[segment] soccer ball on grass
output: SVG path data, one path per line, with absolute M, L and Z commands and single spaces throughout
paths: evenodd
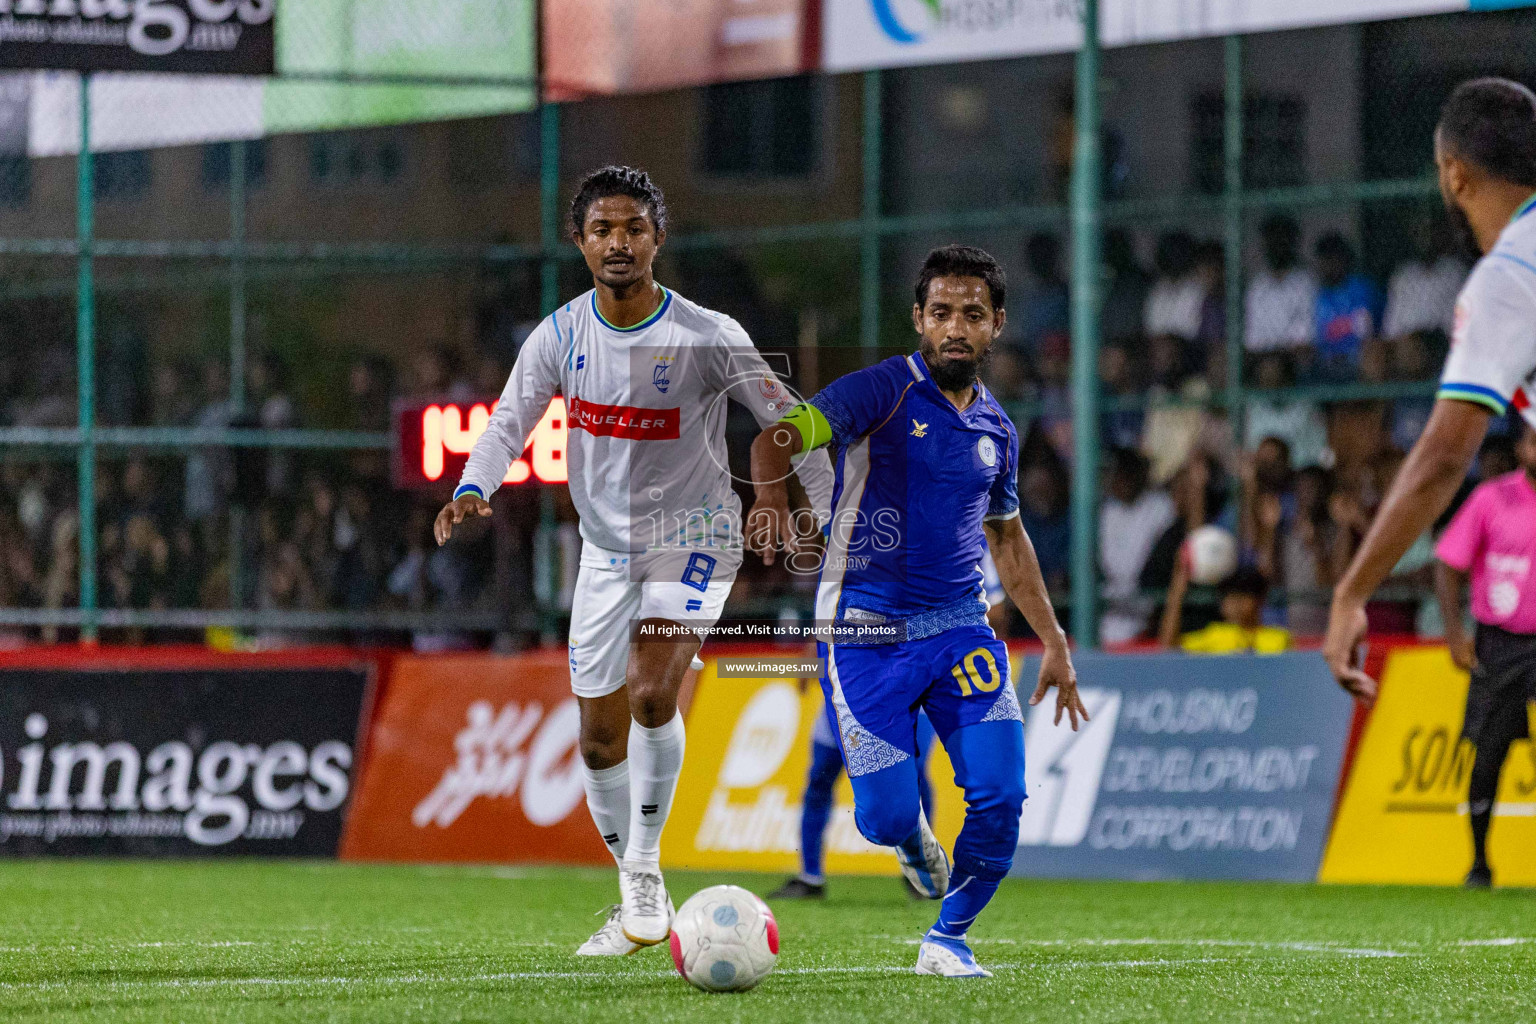
M 743 991 L 753 988 L 774 969 L 779 948 L 777 923 L 769 907 L 758 897 L 744 888 L 722 884 L 701 890 L 688 899 L 676 912 L 670 934 L 670 950 L 679 974 L 696 987 L 710 992 Z

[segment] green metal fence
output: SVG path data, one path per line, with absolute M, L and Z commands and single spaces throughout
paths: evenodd
M 82 87 L 75 237 L 0 239 L 0 255 L 65 257 L 74 259 L 79 422 L 76 428 L 0 427 L 0 447 L 51 449 L 75 454 L 79 495 L 79 607 L 60 609 L 0 608 L 0 624 L 77 626 L 88 640 L 106 626 L 186 628 L 212 626 L 295 630 L 456 628 L 494 630 L 502 624 L 495 614 L 222 610 L 101 608 L 96 589 L 95 467 L 100 453 L 134 449 L 187 450 L 198 447 L 316 450 L 388 450 L 389 435 L 336 430 L 97 426 L 94 410 L 98 258 L 177 258 L 215 264 L 184 274 L 185 282 L 228 281 L 231 403 L 239 411 L 245 403 L 247 284 L 300 262 L 321 267 L 386 269 L 539 263 L 540 306 L 546 314 L 558 305 L 559 266 L 576 258 L 561 233 L 561 106 L 539 106 L 539 244 L 439 244 L 258 241 L 247 238 L 244 142 L 230 143 L 230 226 L 226 239 L 140 240 L 95 237 L 90 92 Z M 879 346 L 882 242 L 924 232 L 1070 227 L 1073 241 L 1072 292 L 1074 439 L 1072 633 L 1084 646 L 1096 643 L 1096 546 L 1100 412 L 1147 405 L 1147 398 L 1101 398 L 1097 381 L 1100 230 L 1107 226 L 1220 215 L 1225 245 L 1228 354 L 1226 386 L 1205 404 L 1238 414 L 1249 397 L 1242 380 L 1242 257 L 1246 216 L 1253 212 L 1433 196 L 1434 181 L 1422 177 L 1252 190 L 1243 187 L 1243 39 L 1224 40 L 1224 189 L 1221 194 L 1103 202 L 1099 164 L 1099 47 L 1091 33 L 1076 62 L 1075 161 L 1070 204 L 1005 204 L 959 212 L 889 215 L 882 209 L 882 72 L 862 74 L 862 197 L 857 218 L 680 234 L 668 241 L 672 249 L 716 249 L 841 240 L 858 242 L 859 342 L 870 353 Z M 1268 397 L 1322 401 L 1389 398 L 1430 393 L 1428 384 L 1406 383 L 1301 388 L 1266 392 Z M 59 293 L 61 284 L 22 282 L 0 288 L 0 299 Z M 465 82 L 388 75 L 390 84 L 446 86 Z M 113 285 L 130 288 L 156 284 L 164 278 L 154 275 Z M 1096 25 L 1097 0 L 1083 0 L 1086 24 Z M 325 80 L 376 83 L 385 78 L 349 75 Z M 1012 411 L 1021 419 L 1034 411 L 1023 404 Z

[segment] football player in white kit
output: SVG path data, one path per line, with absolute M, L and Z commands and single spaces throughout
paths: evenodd
M 1359 550 L 1335 590 L 1323 652 L 1338 682 L 1366 703 L 1375 699 L 1376 682 L 1363 671 L 1362 658 L 1366 628 L 1365 603 L 1414 541 L 1432 525 L 1464 482 L 1491 420 L 1513 406 L 1535 424 L 1530 398 L 1536 397 L 1536 95 L 1523 85 L 1504 79 L 1484 78 L 1462 83 L 1447 100 L 1435 131 L 1434 146 L 1440 187 L 1448 211 L 1483 253 L 1457 300 L 1451 345 L 1432 415 L 1397 476 Z
M 676 697 L 702 636 L 720 614 L 742 558 L 741 510 L 731 484 L 725 442 L 726 398 L 744 403 L 763 426 L 777 420 L 795 401 L 735 320 L 685 300 L 653 279 L 652 262 L 667 233 L 665 198 L 643 170 L 608 166 L 586 177 L 571 205 L 571 233 L 594 277 L 594 288 L 544 319 L 524 344 L 487 429 L 474 445 L 452 501 L 436 517 L 435 536 L 440 545 L 466 517 L 491 515 L 488 501 L 558 391 L 568 404 L 568 482 L 584 539 L 568 637 L 572 687 L 580 705 L 580 747 L 588 806 L 602 837 L 618 863 L 622 898 L 601 929 L 577 951 L 582 955 L 623 955 L 667 939 L 673 910 L 659 867 L 660 839 L 674 796 L 684 752 L 684 728 Z M 833 482 L 829 459 L 817 452 L 796 467 L 813 509 L 825 517 Z

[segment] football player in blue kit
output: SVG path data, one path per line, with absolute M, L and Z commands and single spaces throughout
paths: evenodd
M 1056 719 L 1086 720 L 1064 632 L 1056 620 L 1035 554 L 1020 522 L 1017 492 L 1018 434 L 999 404 L 979 381 L 979 366 L 1005 325 L 1003 272 L 994 258 L 975 247 L 951 245 L 930 253 L 917 280 L 913 319 L 921 348 L 840 378 L 761 433 L 752 446 L 752 474 L 757 498 L 747 520 L 747 544 L 771 564 L 776 550 L 796 551 L 785 482 L 793 455 L 832 443 L 836 448 L 836 481 L 818 588 L 816 619 L 832 628 L 818 647 L 822 662 L 821 686 L 832 711 L 854 795 L 856 826 L 870 842 L 894 847 L 907 879 L 943 907 L 920 947 L 916 972 L 955 977 L 986 977 L 966 941 L 967 931 L 1012 865 L 1025 791 L 1022 714 L 1009 674 L 1007 651 L 988 625 L 981 562 L 990 549 L 1004 588 L 1045 646 L 1032 706 L 1057 687 Z M 951 865 L 921 811 L 917 778 L 916 717 L 924 709 L 948 754 L 968 808 Z
M 809 767 L 801 808 L 800 839 L 800 871 L 769 895 L 767 899 L 823 899 L 827 894 L 823 869 L 825 836 L 833 812 L 835 788 L 844 768 L 841 749 L 833 716 L 827 713 L 831 706 L 825 704 L 814 720 Z M 932 748 L 934 730 L 926 715 L 919 712 L 916 726 L 917 776 L 922 811 L 931 824 L 933 815 L 933 793 L 928 773 L 928 756 Z M 995 629 L 1006 629 L 1005 593 L 991 557 L 983 557 L 983 594 L 989 606 L 988 619 Z M 907 892 L 916 899 L 923 895 L 908 882 Z M 808 680 L 801 679 L 802 688 Z

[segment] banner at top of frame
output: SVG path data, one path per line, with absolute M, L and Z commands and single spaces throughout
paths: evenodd
M 543 57 L 547 99 L 574 100 L 585 96 L 648 92 L 720 82 L 788 76 L 818 69 L 813 0 L 542 0 Z
M 274 134 L 431 121 L 517 112 L 535 104 L 535 0 L 176 0 L 189 10 L 240 11 L 248 4 L 277 4 L 276 17 L 264 26 L 270 33 L 275 23 L 276 77 L 257 77 L 217 74 L 102 73 L 91 77 L 92 148 L 100 152 L 259 138 Z M 74 154 L 79 149 L 79 75 L 40 70 L 7 77 L 0 92 L 0 123 L 25 125 L 25 152 L 34 157 Z M 27 0 L 0 0 L 0 61 L 5 59 L 6 8 L 14 14 Z M 115 0 L 65 0 L 80 10 L 112 9 Z M 17 145 L 0 140 L 0 152 L 21 151 Z M 168 0 L 155 0 L 140 7 L 159 10 Z
M 1081 0 L 824 0 L 823 68 L 832 72 L 991 59 L 1077 50 L 1081 43 Z M 1114 46 L 1387 19 L 1450 12 L 1532 6 L 1536 0 L 1100 0 L 1100 28 L 1103 45 Z
M 274 17 L 277 0 L 66 0 L 3 0 L 0 4 L 0 68 L 55 69 L 215 74 L 270 75 L 275 69 Z

